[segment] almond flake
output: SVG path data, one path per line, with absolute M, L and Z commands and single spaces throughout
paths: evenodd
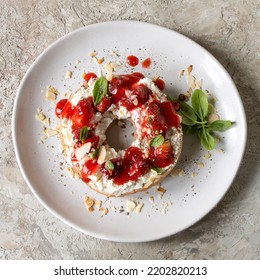
M 77 160 L 81 160 L 90 150 L 91 146 L 91 143 L 89 142 L 83 145 L 79 148 L 77 148 L 75 152 L 75 157 L 76 155 Z
M 95 201 L 95 206 L 99 209 L 101 207 L 102 203 L 102 201 L 98 200 L 100 201 Z
M 74 172 L 72 168 L 70 167 L 68 167 L 67 170 L 69 174 L 73 179 L 74 177 Z
M 166 191 L 167 190 L 159 186 L 157 189 L 157 191 L 164 194 Z
M 136 107 L 138 105 L 138 101 L 136 97 L 133 101 L 133 103 Z
M 212 155 L 208 152 L 206 153 L 205 153 L 203 157 L 205 158 L 203 159 L 207 159 L 206 160 L 210 158 L 211 156 Z
M 41 112 L 39 112 L 39 113 L 35 115 L 36 120 L 41 121 L 41 122 L 45 120 L 46 118 L 46 116 Z
M 100 149 L 97 162 L 99 164 L 101 164 L 105 162 L 106 154 L 106 150 L 105 146 L 101 146 Z
M 106 208 L 102 207 L 98 209 L 100 210 L 98 211 L 102 211 L 104 215 L 107 215 L 108 211 L 108 209 Z
M 135 211 L 134 210 L 136 206 L 136 203 L 130 200 L 127 200 L 126 203 L 126 211 L 129 212 Z
M 46 90 L 46 94 L 45 96 L 47 100 L 51 101 L 55 101 L 57 97 L 58 93 L 56 89 L 52 87 L 50 87 Z
M 112 77 L 112 72 L 107 72 L 106 77 L 107 80 L 110 81 L 112 80 L 113 76 Z
M 186 70 L 189 75 L 190 73 L 193 69 L 193 65 L 190 65 Z
M 180 70 L 179 73 L 178 77 L 181 78 L 183 76 L 185 71 L 184 70 Z
M 98 59 L 97 58 L 97 63 L 100 64 L 102 64 L 104 62 L 104 58 L 103 57 Z
M 53 129 L 47 129 L 46 128 L 45 133 L 48 137 L 51 137 L 58 134 L 58 131 L 57 131 Z
M 173 177 L 180 176 L 180 177 L 184 176 L 184 172 L 183 169 L 174 169 L 171 173 L 170 175 Z
M 134 211 L 138 213 L 140 213 L 142 208 L 144 204 L 140 202 L 139 202 L 135 208 Z
M 93 57 L 91 58 L 96 57 L 97 53 L 98 52 L 92 51 L 88 53 L 88 56 Z
M 65 75 L 65 79 L 70 79 L 72 76 L 72 72 L 70 71 L 66 71 Z

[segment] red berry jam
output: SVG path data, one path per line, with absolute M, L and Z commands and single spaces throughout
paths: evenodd
M 95 73 L 89 72 L 88 73 L 84 73 L 83 76 L 84 82 L 88 83 L 91 78 L 95 79 L 96 77 L 97 79 L 97 75 Z
M 165 82 L 161 79 L 160 80 L 159 78 L 154 81 L 155 84 L 161 91 L 164 90 L 165 86 Z
M 72 116 L 73 129 L 74 129 L 78 127 L 80 128 L 84 126 L 90 126 L 91 120 L 96 111 L 93 104 L 92 97 L 88 97 L 79 101 L 74 112 Z
M 133 67 L 137 66 L 139 62 L 139 60 L 136 56 L 132 55 L 131 55 L 129 56 L 128 56 L 126 61 L 128 65 L 132 66 Z
M 172 163 L 174 158 L 173 151 L 173 149 L 169 141 L 165 141 L 160 147 L 156 148 L 151 147 L 149 151 L 149 158 L 151 166 L 155 167 L 159 167 L 162 168 L 166 167 Z
M 87 161 L 86 161 L 82 167 L 81 173 L 81 177 L 84 182 L 88 182 L 90 181 L 89 179 L 89 175 L 91 175 L 95 173 L 98 167 L 98 164 L 96 160 L 89 160 Z
M 141 176 L 145 174 L 149 170 L 149 166 L 148 162 L 145 158 L 143 152 L 137 147 L 129 147 L 125 152 L 125 154 L 123 160 L 122 167 L 120 171 L 114 178 L 113 182 L 118 185 L 121 185 L 128 182 L 129 181 L 135 181 Z
M 143 68 L 149 68 L 151 64 L 151 62 L 152 62 L 150 58 L 145 58 L 147 59 L 143 60 L 141 64 Z
M 64 107 L 68 100 L 69 99 L 61 99 L 57 104 L 55 108 L 55 113 L 58 118 L 61 118 L 61 113 Z
M 96 107 L 96 108 L 99 112 L 104 113 L 110 106 L 112 102 L 111 98 L 106 96 L 104 97 L 103 97 L 101 101 Z
M 178 115 L 177 115 L 172 103 L 168 101 L 161 103 L 160 108 L 161 113 L 164 117 L 167 122 L 167 124 L 171 127 L 179 127 L 180 125 L 180 121 Z

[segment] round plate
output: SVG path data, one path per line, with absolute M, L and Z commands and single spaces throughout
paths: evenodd
M 36 60 L 26 73 L 20 85 L 14 107 L 13 124 L 13 141 L 18 162 L 25 179 L 34 194 L 47 209 L 67 224 L 89 235 L 104 239 L 123 242 L 137 242 L 154 240 L 174 234 L 185 229 L 201 219 L 218 203 L 227 191 L 236 175 L 244 152 L 246 140 L 246 122 L 244 110 L 237 89 L 227 72 L 213 56 L 200 46 L 188 38 L 169 29 L 146 23 L 130 21 L 116 21 L 91 25 L 75 31 L 63 37 L 46 49 Z M 203 90 L 208 90 L 217 100 L 216 107 L 221 118 L 235 121 L 235 126 L 219 135 L 219 142 L 215 150 L 209 153 L 201 149 L 195 136 L 185 136 L 181 159 L 177 167 L 183 170 L 177 177 L 168 176 L 161 185 L 167 190 L 163 197 L 153 188 L 148 193 L 139 193 L 126 198 L 107 198 L 92 191 L 84 183 L 71 178 L 66 171 L 64 157 L 59 153 L 59 137 L 50 137 L 42 144 L 37 142 L 43 134 L 42 124 L 34 119 L 39 107 L 50 117 L 52 127 L 57 121 L 54 115 L 54 106 L 45 100 L 44 89 L 50 85 L 62 93 L 68 90 L 75 91 L 82 82 L 81 74 L 85 71 L 96 71 L 100 66 L 93 62 L 89 62 L 88 52 L 97 50 L 98 57 L 104 57 L 105 61 L 114 60 L 121 63 L 117 73 L 129 73 L 134 70 L 143 72 L 147 77 L 161 76 L 166 83 L 166 92 L 173 96 L 186 91 L 188 87 L 184 77 L 178 78 L 179 71 L 193 64 L 193 75 L 203 80 Z M 109 209 L 108 215 L 103 215 L 102 211 L 88 212 L 82 201 L 85 194 L 103 202 L 103 206 Z M 126 56 L 135 54 L 141 61 L 149 56 L 153 62 L 149 69 L 142 69 L 140 65 L 133 69 L 125 63 Z M 126 200 L 134 198 L 144 203 L 141 213 L 133 212 L 128 214 L 120 209 L 125 209 Z M 72 71 L 72 79 L 65 79 L 66 70 Z

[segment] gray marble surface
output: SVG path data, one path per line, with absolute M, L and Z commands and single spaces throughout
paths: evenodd
M 260 67 L 260 33 L 260 6 L 258 0 L 235 0 L 227 1 L 203 0 L 161 1 L 127 0 L 51 1 L 1 0 L 0 6 L 0 171 L 0 259 L 260 259 L 260 191 L 259 168 L 259 128 L 260 120 L 259 103 L 260 81 L 259 71 Z M 243 100 L 248 122 L 248 141 L 245 156 L 238 174 L 231 188 L 218 206 L 202 220 L 190 228 L 176 235 L 157 241 L 138 244 L 120 244 L 96 239 L 85 235 L 69 227 L 50 214 L 36 199 L 27 186 L 21 174 L 16 161 L 11 138 L 12 107 L 18 86 L 27 69 L 39 54 L 51 43 L 62 36 L 78 28 L 93 23 L 118 19 L 137 20 L 153 23 L 170 28 L 190 37 L 211 52 L 225 67 L 233 79 Z

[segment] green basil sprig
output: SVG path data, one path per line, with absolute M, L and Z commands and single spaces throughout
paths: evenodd
M 151 167 L 149 168 L 155 171 L 159 174 L 161 174 L 163 171 L 163 169 L 159 167 Z
M 93 88 L 93 102 L 95 106 L 99 104 L 101 101 L 104 95 L 106 95 L 108 91 L 108 82 L 104 76 L 100 76 L 96 81 Z
M 87 126 L 83 126 L 80 131 L 80 141 L 84 142 L 87 138 L 88 136 L 88 127 Z
M 218 120 L 208 124 L 209 106 L 210 106 L 206 95 L 201 89 L 197 89 L 192 93 L 191 100 L 191 106 L 183 101 L 178 101 L 181 105 L 180 111 L 178 113 L 182 118 L 182 125 L 184 133 L 195 133 L 198 135 L 202 147 L 207 150 L 211 150 L 215 148 L 216 140 L 212 134 L 215 131 L 222 132 L 231 127 L 235 123 L 228 120 Z
M 105 164 L 106 171 L 107 170 L 114 170 L 114 164 L 109 160 L 107 160 Z
M 164 143 L 164 138 L 161 134 L 159 135 L 158 135 L 152 138 L 150 142 L 150 146 L 154 147 L 155 148 L 159 147 L 160 146 Z

